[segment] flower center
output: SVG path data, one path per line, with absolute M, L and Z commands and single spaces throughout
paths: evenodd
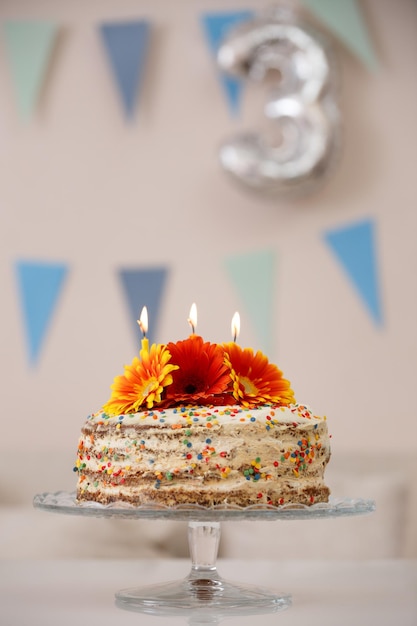
M 197 375 L 191 373 L 191 375 L 187 375 L 183 377 L 181 381 L 179 386 L 183 393 L 191 396 L 197 394 L 204 392 L 207 386 L 205 380 Z
M 153 391 L 158 387 L 158 382 L 156 378 L 152 377 L 147 383 L 147 384 L 142 387 L 141 392 L 141 393 L 144 399 L 145 398 Z
M 250 379 L 246 377 L 239 377 L 239 381 L 243 388 L 246 395 L 255 395 L 258 393 L 258 389 Z

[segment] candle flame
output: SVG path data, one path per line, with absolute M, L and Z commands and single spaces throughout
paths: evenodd
M 233 340 L 235 342 L 240 332 L 240 314 L 237 312 L 235 312 L 234 316 L 233 316 L 231 324 L 231 328 Z
M 144 306 L 141 312 L 140 319 L 138 320 L 137 321 L 142 332 L 144 337 L 146 336 L 146 332 L 148 331 L 148 315 L 147 308 L 148 307 Z
M 197 324 L 197 308 L 195 303 L 194 302 L 191 306 L 188 321 L 189 325 L 190 324 L 192 331 L 193 335 L 195 331 Z

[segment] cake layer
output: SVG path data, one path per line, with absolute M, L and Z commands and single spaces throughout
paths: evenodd
M 324 483 L 324 471 L 330 456 L 330 448 L 326 420 L 316 416 L 304 405 L 278 406 L 265 405 L 247 410 L 241 406 L 213 407 L 200 406 L 159 409 L 111 417 L 103 413 L 97 413 L 88 418 L 82 430 L 76 466 L 78 473 L 77 497 L 79 501 L 91 500 L 103 503 L 126 501 L 134 504 L 159 503 L 170 506 L 182 503 L 196 503 L 206 506 L 228 503 L 243 506 L 259 503 L 278 505 L 290 502 L 309 503 L 328 500 L 329 490 Z

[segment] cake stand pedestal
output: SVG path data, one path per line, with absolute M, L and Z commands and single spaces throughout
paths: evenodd
M 136 612 L 156 615 L 187 616 L 190 624 L 217 624 L 221 619 L 229 616 L 270 613 L 289 608 L 292 595 L 224 580 L 217 572 L 216 564 L 222 521 L 253 520 L 294 520 L 363 515 L 375 510 L 375 501 L 359 499 L 330 499 L 329 503 L 321 503 L 310 506 L 300 505 L 285 505 L 277 507 L 266 505 L 255 505 L 245 508 L 223 505 L 211 508 L 189 505 L 174 507 L 151 505 L 135 507 L 121 502 L 104 505 L 92 502 L 77 504 L 74 493 L 59 492 L 38 494 L 34 499 L 34 506 L 40 509 L 64 514 L 132 519 L 168 519 L 188 522 L 188 532 L 191 561 L 191 570 L 188 576 L 182 580 L 135 588 L 124 589 L 116 593 L 116 605 L 121 608 Z
M 116 603 L 120 608 L 161 615 L 190 615 L 195 614 L 193 623 L 216 623 L 221 615 L 245 615 L 252 611 L 256 614 L 263 611 L 271 612 L 287 608 L 291 603 L 291 595 L 274 592 L 264 589 L 242 584 L 237 584 L 224 580 L 219 574 L 216 567 L 217 554 L 221 529 L 220 522 L 197 522 L 189 521 L 188 526 L 188 535 L 192 566 L 189 575 L 182 580 L 140 588 L 125 589 L 116 593 Z M 202 622 L 195 621 L 198 616 L 206 620 Z

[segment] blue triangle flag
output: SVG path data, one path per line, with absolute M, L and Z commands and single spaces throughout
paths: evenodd
M 147 306 L 149 322 L 149 328 L 147 335 L 151 344 L 155 341 L 154 339 L 160 318 L 162 298 L 168 271 L 166 268 L 151 268 L 147 269 L 123 269 L 119 271 L 119 275 L 126 297 L 131 319 L 131 324 L 138 346 L 141 333 L 137 320 L 139 319 L 143 306 Z
M 325 240 L 330 247 L 368 309 L 377 325 L 382 323 L 382 314 L 379 287 L 378 267 L 375 246 L 375 226 L 373 221 L 369 219 L 345 227 L 330 231 L 324 234 Z
M 57 32 L 57 25 L 44 21 L 7 21 L 3 26 L 6 44 L 18 105 L 19 111 L 23 118 L 29 118 L 37 102 L 46 73 Z
M 66 265 L 40 262 L 17 261 L 16 266 L 17 277 L 20 295 L 20 299 L 26 332 L 30 362 L 33 366 L 37 362 L 44 341 L 67 273 Z
M 249 316 L 259 337 L 261 351 L 271 352 L 271 342 L 274 336 L 274 320 L 275 316 L 274 305 L 275 284 L 276 254 L 270 250 L 238 255 L 225 260 L 226 268 L 238 292 L 246 312 Z
M 149 22 L 142 20 L 134 21 L 107 23 L 101 25 L 100 30 L 114 77 L 127 117 L 132 118 L 134 114 L 140 85 L 144 71 L 146 54 L 148 49 L 150 29 Z
M 254 12 L 247 10 L 204 14 L 201 19 L 204 31 L 210 48 L 213 55 L 216 56 L 219 48 L 222 42 L 230 29 L 242 22 L 248 21 L 254 17 Z M 219 70 L 220 81 L 227 99 L 230 111 L 233 115 L 239 113 L 241 97 L 243 86 L 243 80 L 229 75 Z

